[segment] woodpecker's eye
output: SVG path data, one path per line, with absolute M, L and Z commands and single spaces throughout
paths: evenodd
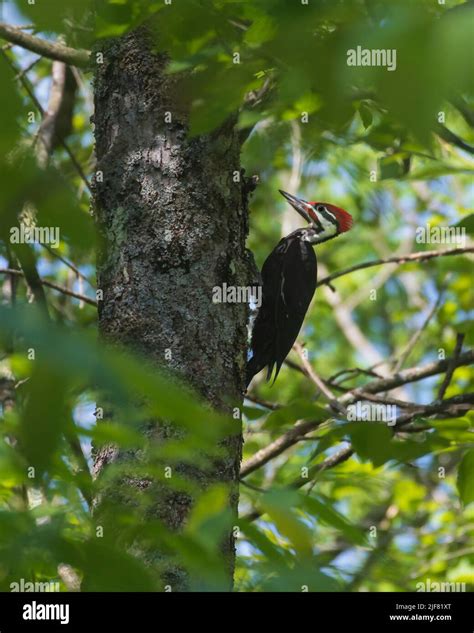
M 322 213 L 327 210 L 326 209 L 324 206 L 325 205 L 318 205 L 316 209 L 318 212 Z

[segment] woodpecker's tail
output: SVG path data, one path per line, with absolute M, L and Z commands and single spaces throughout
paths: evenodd
M 268 359 L 263 360 L 259 359 L 257 355 L 255 355 L 247 362 L 246 375 L 246 389 L 255 375 L 259 373 L 263 369 L 267 366 L 267 374 L 266 379 L 268 383 L 271 379 L 273 374 L 272 386 L 273 385 L 277 377 L 281 367 L 282 362 L 278 362 L 272 361 Z M 273 375 L 274 370 L 276 366 L 275 374 Z

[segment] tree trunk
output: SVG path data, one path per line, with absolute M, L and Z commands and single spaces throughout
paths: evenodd
M 97 166 L 95 181 L 95 211 L 99 235 L 98 287 L 103 293 L 103 300 L 99 301 L 99 326 L 102 337 L 145 355 L 159 367 L 166 367 L 189 383 L 214 407 L 227 412 L 241 405 L 247 342 L 247 305 L 243 303 L 213 304 L 212 288 L 223 284 L 248 286 L 249 266 L 245 246 L 248 225 L 246 180 L 235 181 L 235 173 L 240 174 L 240 141 L 233 119 L 211 134 L 190 138 L 188 134 L 188 114 L 178 103 L 177 78 L 165 74 L 166 57 L 152 52 L 147 32 L 142 29 L 105 44 L 103 63 L 98 63 L 95 79 L 95 127 Z M 241 424 L 236 421 L 237 434 L 226 440 L 226 457 L 216 463 L 212 473 L 182 468 L 182 472 L 198 481 L 202 490 L 216 482 L 229 484 L 229 504 L 236 519 L 237 513 L 239 468 L 241 456 Z M 185 522 L 193 501 L 190 495 L 167 490 L 161 485 L 154 490 L 156 502 L 154 514 L 171 529 L 179 530 Z M 95 473 L 99 474 L 110 461 L 137 458 L 116 447 L 101 447 L 95 454 Z M 191 588 L 187 572 L 170 560 L 164 579 L 174 592 Z M 231 589 L 235 554 L 231 529 L 222 547 L 222 565 L 226 579 L 224 589 Z M 155 420 L 153 441 L 161 441 L 171 433 L 166 422 Z M 166 555 L 158 551 L 144 555 L 148 564 L 162 563 Z M 127 485 L 137 490 L 150 485 L 143 481 Z M 172 430 L 174 440 L 180 434 Z

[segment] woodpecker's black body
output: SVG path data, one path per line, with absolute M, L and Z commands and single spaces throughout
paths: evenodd
M 251 357 L 247 364 L 246 387 L 255 375 L 267 366 L 267 381 L 273 374 L 275 380 L 286 357 L 294 344 L 315 291 L 317 280 L 317 261 L 313 246 L 331 239 L 352 227 L 352 217 L 345 211 L 328 203 L 308 202 L 281 191 L 282 194 L 305 220 L 311 224 L 306 228 L 297 230 L 281 240 L 265 261 L 262 270 L 262 303 L 254 323 L 251 342 Z
M 304 229 L 296 231 L 282 239 L 265 261 L 262 270 L 262 302 L 253 327 L 251 348 L 253 355 L 247 365 L 247 387 L 255 374 L 268 366 L 267 379 L 270 379 L 275 368 L 274 381 L 278 375 L 282 364 L 294 344 L 315 291 L 317 279 L 317 261 L 313 246 L 308 242 L 301 239 Z

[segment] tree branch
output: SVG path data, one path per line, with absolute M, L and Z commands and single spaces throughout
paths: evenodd
M 298 489 L 310 482 L 314 485 L 315 477 L 326 470 L 333 468 L 346 461 L 354 454 L 354 450 L 350 444 L 346 447 L 342 448 L 334 454 L 329 456 L 320 463 L 310 468 L 306 476 L 295 479 L 289 486 L 289 488 Z M 436 414 L 440 416 L 459 416 L 471 408 L 474 401 L 474 393 L 470 393 L 432 404 L 423 406 L 423 413 L 431 415 Z M 421 415 L 421 410 L 417 412 L 411 412 L 400 417 L 397 421 L 396 425 L 397 431 L 402 426 L 409 423 L 415 417 Z M 261 516 L 262 512 L 258 509 L 254 509 L 242 518 L 249 521 L 255 520 Z M 258 489 L 260 493 L 265 491 Z
M 88 277 L 81 272 L 74 263 L 73 263 L 58 253 L 46 244 L 42 244 L 43 248 L 45 248 L 51 255 L 59 260 L 63 263 L 75 273 L 77 277 L 85 281 L 90 285 L 93 286 L 92 282 L 88 278 Z
M 450 361 L 443 381 L 440 387 L 438 394 L 438 399 L 443 400 L 446 391 L 451 381 L 454 371 L 456 367 L 455 362 L 459 356 L 461 352 L 464 339 L 465 336 L 464 333 L 458 333 L 456 339 L 456 343 L 455 350 L 453 356 Z
M 44 313 L 48 316 L 48 307 L 42 281 L 37 269 L 34 253 L 29 244 L 16 244 L 13 249 L 14 253 L 16 256 L 21 267 L 22 271 L 20 271 L 24 277 L 35 302 Z M 11 269 L 6 269 L 10 274 L 14 274 Z
M 383 391 L 388 391 L 402 385 L 420 380 L 443 372 L 447 370 L 450 359 L 444 359 L 439 361 L 430 363 L 420 367 L 414 367 L 404 370 L 393 376 L 387 378 L 383 378 L 371 381 L 362 387 L 354 389 L 349 392 L 340 398 L 339 401 L 346 405 L 354 402 L 361 397 L 364 392 L 373 393 L 377 393 Z M 469 350 L 460 355 L 456 360 L 455 367 L 463 365 L 469 365 L 474 362 L 474 350 Z
M 449 256 L 474 252 L 474 247 L 459 248 L 429 251 L 407 254 L 407 255 L 374 260 L 355 265 L 351 267 L 326 276 L 318 281 L 317 286 L 326 285 L 330 286 L 332 281 L 337 278 L 344 276 L 358 270 L 390 263 L 396 263 L 400 264 L 409 263 L 416 261 L 423 261 L 438 257 Z
M 373 380 L 362 387 L 349 391 L 338 399 L 338 402 L 346 406 L 360 399 L 365 399 L 366 395 L 390 390 L 404 384 L 420 380 L 446 371 L 450 362 L 454 362 L 454 368 L 474 362 L 474 350 L 470 350 L 454 358 L 442 360 L 419 367 L 414 367 L 407 369 L 392 377 Z M 321 421 L 309 420 L 311 421 L 299 421 L 290 429 L 268 445 L 260 450 L 242 464 L 241 469 L 241 477 L 245 476 L 256 470 L 298 442 L 300 438 L 318 427 Z M 403 424 L 415 417 L 424 413 L 431 414 L 440 411 L 444 408 L 434 404 L 432 405 L 421 405 L 415 410 L 399 418 Z M 451 400 L 444 401 L 445 408 L 458 403 Z M 328 411 L 328 418 L 332 416 L 332 412 Z
M 395 427 L 397 430 L 412 421 L 414 418 L 422 416 L 431 416 L 439 413 L 443 417 L 458 417 L 463 415 L 468 411 L 472 409 L 474 404 L 474 393 L 457 395 L 452 398 L 441 401 L 437 401 L 431 404 L 420 406 L 418 410 L 411 411 L 402 415 L 397 419 Z
M 97 307 L 97 302 L 93 299 L 85 295 L 80 294 L 73 291 L 65 287 L 50 281 L 40 278 L 38 278 L 40 284 L 49 287 L 58 291 L 64 294 L 80 300 L 93 306 Z M 24 276 L 23 271 L 15 269 L 5 268 L 0 268 L 0 274 L 7 274 L 20 276 Z
M 299 355 L 307 375 L 320 391 L 325 396 L 333 410 L 344 415 L 346 414 L 345 408 L 339 404 L 333 393 L 331 391 L 326 385 L 322 378 L 316 373 L 306 357 L 303 348 L 300 343 L 295 343 L 294 347 Z
M 265 447 L 256 452 L 253 456 L 248 459 L 242 464 L 240 472 L 240 478 L 244 477 L 254 471 L 298 442 L 300 438 L 316 428 L 320 423 L 312 420 L 310 421 L 298 421 L 292 428 Z
M 313 467 L 308 474 L 308 478 L 300 478 L 292 483 L 290 487 L 296 489 L 301 487 L 310 481 L 311 481 L 313 475 L 338 465 L 349 459 L 353 455 L 353 451 L 352 447 L 347 447 L 328 457 L 322 462 Z M 256 509 L 243 516 L 243 520 L 250 521 L 255 520 L 261 516 L 262 512 Z
M 40 113 L 43 118 L 45 116 L 45 112 L 33 91 L 25 75 L 18 71 L 16 64 L 13 61 L 4 51 L 1 51 L 5 59 L 12 69 L 15 74 L 15 78 L 19 80 L 30 98 Z M 64 139 L 60 137 L 59 139 L 66 152 L 70 158 L 75 168 L 89 192 L 92 194 L 91 186 L 79 162 L 70 148 Z
M 20 29 L 0 21 L 0 37 L 15 45 L 17 45 L 47 58 L 64 62 L 70 65 L 86 68 L 89 63 L 89 51 L 71 48 L 60 43 L 53 43 L 25 32 Z
M 429 324 L 432 318 L 441 304 L 445 288 L 444 286 L 440 291 L 436 300 L 420 327 L 418 328 L 410 339 L 405 347 L 400 354 L 394 365 L 394 373 L 397 373 L 401 368 L 412 351 L 423 332 Z

